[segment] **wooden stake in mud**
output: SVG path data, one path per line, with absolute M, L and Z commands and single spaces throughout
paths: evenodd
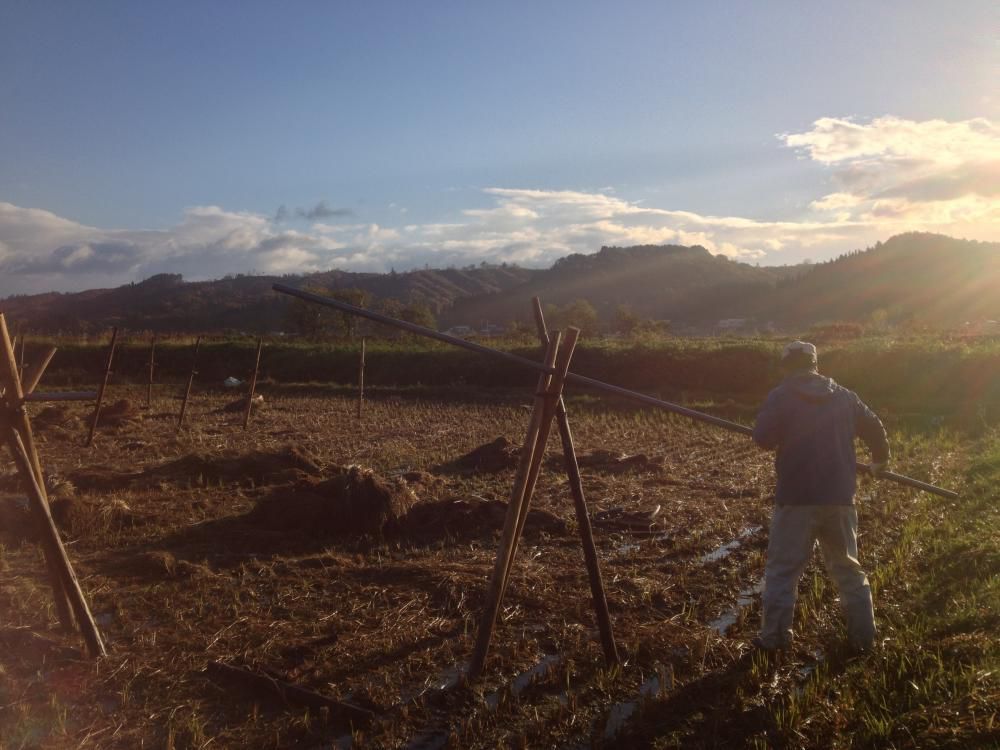
M 24 392 L 20 381 L 17 377 L 17 366 L 4 315 L 0 312 L 0 355 L 3 359 L 0 363 L 0 391 L 2 395 L 0 418 L 0 433 L 15 430 L 19 430 L 29 450 L 31 469 L 38 481 L 42 499 L 48 508 L 44 479 L 28 416 L 23 406 Z M 45 556 L 56 609 L 63 630 L 73 630 L 73 616 L 60 574 L 58 561 L 49 548 L 45 547 Z M 45 530 L 41 529 L 40 534 L 44 536 Z
M 362 336 L 359 365 L 358 388 L 359 386 L 357 412 L 357 418 L 361 420 L 364 398 L 364 380 L 366 339 Z
M 86 443 L 87 448 L 92 445 L 97 428 L 104 397 L 110 378 L 112 371 L 112 366 L 116 347 L 118 332 L 118 327 L 113 328 L 107 363 L 103 379 L 99 389 L 92 422 Z
M 609 666 L 619 663 L 609 610 L 585 497 L 571 430 L 564 401 L 560 395 L 556 409 L 556 419 L 562 443 L 565 465 L 573 500 L 597 619 L 606 661 Z M 540 341 L 546 347 L 549 342 L 549 336 L 540 300 L 535 296 L 533 303 L 536 324 Z
M 185 391 L 179 416 L 177 429 L 180 430 L 183 422 L 194 380 L 197 373 L 196 366 L 201 343 L 201 336 L 197 337 L 194 353 L 192 360 L 192 366 L 188 382 Z
M 517 544 L 517 537 L 526 517 L 531 498 L 528 493 L 531 468 L 537 453 L 543 453 L 554 410 L 554 403 L 559 399 L 579 332 L 578 328 L 568 330 L 565 344 L 561 348 L 558 334 L 550 341 L 545 358 L 546 369 L 555 368 L 551 376 L 545 374 L 541 378 L 519 464 L 505 520 L 503 533 L 487 597 L 487 604 L 481 620 L 474 651 L 468 669 L 468 678 L 473 681 L 482 673 L 493 632 L 500 609 Z
M 146 408 L 150 410 L 151 406 L 152 391 L 154 380 L 155 361 L 156 335 L 153 334 L 150 347 L 148 366 L 148 376 L 147 391 Z
M 262 349 L 263 343 L 263 336 L 259 337 L 254 367 L 247 397 L 247 402 L 243 427 L 245 431 L 248 427 L 253 406 L 253 402 L 258 375 Z
M 17 334 L 15 338 L 15 351 L 17 351 L 17 368 L 18 378 L 23 382 L 25 366 L 26 335 L 23 329 L 23 325 L 19 323 Z

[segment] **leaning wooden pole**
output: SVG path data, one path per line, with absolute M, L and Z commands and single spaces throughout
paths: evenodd
M 78 581 L 56 527 L 43 491 L 34 473 L 27 450 L 19 434 L 8 425 L 4 429 L 6 442 L 20 474 L 27 484 L 33 512 L 39 520 L 42 531 L 41 540 L 47 554 L 57 560 L 57 569 L 64 589 L 68 595 L 70 603 L 91 656 L 96 657 L 107 655 L 101 636 Z
M 178 421 L 177 429 L 179 430 L 183 424 L 184 419 L 194 380 L 197 373 L 197 361 L 202 338 L 199 336 L 196 341 L 191 370 L 183 398 Z
M 250 382 L 243 426 L 245 431 L 248 427 L 253 406 L 253 402 L 258 375 L 263 343 L 263 336 L 260 336 L 258 342 L 254 368 Z
M 156 335 L 153 333 L 151 340 L 148 364 L 148 374 L 147 391 L 146 408 L 149 409 L 151 408 L 152 393 L 154 381 L 156 340 Z
M 502 534 L 487 596 L 487 603 L 483 613 L 473 655 L 467 673 L 470 680 L 478 677 L 484 668 L 486 656 L 500 606 L 501 592 L 510 564 L 518 518 L 518 510 L 523 499 L 538 432 L 544 412 L 545 394 L 551 376 L 544 373 L 540 376 L 536 389 L 534 403 L 521 451 L 508 505 Z M 559 341 L 558 335 L 548 346 L 544 361 L 548 368 L 555 364 Z
M 583 488 L 576 452 L 564 400 L 560 396 L 556 408 L 556 420 L 562 444 L 565 466 L 572 496 L 597 620 L 606 661 L 609 666 L 619 663 L 607 599 Z M 536 296 L 533 300 L 534 314 L 539 338 L 543 346 L 548 346 L 549 336 L 540 300 Z
M 108 357 L 103 379 L 99 389 L 93 417 L 86 444 L 87 447 L 91 446 L 93 442 L 98 424 L 101 410 L 106 390 L 110 379 L 117 340 L 118 332 L 118 327 L 113 328 Z
M 0 312 L 0 355 L 4 361 L 0 365 L 0 383 L 3 393 L 2 407 L 6 413 L 2 418 L 6 423 L 2 430 L 15 429 L 19 430 L 29 450 L 31 468 L 37 478 L 42 498 L 47 509 L 48 505 L 44 479 L 28 416 L 23 404 L 24 394 L 21 382 L 17 377 L 17 367 L 13 349 L 4 315 Z M 62 582 L 57 559 L 46 546 L 45 557 L 57 613 L 63 630 L 73 630 L 73 614 Z M 40 534 L 45 535 L 45 529 L 40 529 Z
M 364 382 L 365 360 L 366 338 L 362 337 L 361 342 L 361 346 L 359 362 L 358 387 L 357 419 L 361 420 L 362 416 L 364 397 Z
M 30 376 L 26 379 L 22 378 L 23 389 L 25 395 L 33 393 L 57 351 L 57 347 L 50 347 L 46 352 L 42 359 L 36 367 L 32 369 Z
M 516 554 L 526 521 L 528 510 L 537 482 L 559 399 L 551 396 L 551 391 L 556 388 L 555 380 L 550 382 L 543 410 L 541 426 L 538 432 L 526 483 L 525 497 L 518 510 L 517 524 L 511 556 L 512 561 Z M 564 356 L 571 358 L 579 333 L 579 329 L 570 328 L 562 349 L 569 349 Z M 506 571 L 501 590 L 501 602 L 506 595 L 512 565 Z M 560 379 L 558 389 L 561 394 L 564 373 Z M 556 367 L 558 372 L 561 360 L 557 360 Z M 564 355 L 561 349 L 560 358 Z

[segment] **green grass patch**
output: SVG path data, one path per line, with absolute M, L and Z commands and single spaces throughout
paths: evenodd
M 826 746 L 831 736 L 840 738 L 835 746 L 866 747 L 973 748 L 1000 747 L 1000 509 L 995 492 L 1000 483 L 1000 436 L 995 432 L 982 441 L 966 472 L 962 498 L 952 501 L 923 494 L 903 528 L 894 550 L 873 573 L 882 642 L 874 653 L 846 663 L 843 671 L 832 670 L 818 677 L 811 689 L 794 701 L 795 727 L 787 726 L 790 705 L 782 705 L 774 723 L 810 746 Z

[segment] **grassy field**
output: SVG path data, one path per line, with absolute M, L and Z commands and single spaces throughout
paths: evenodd
M 99 663 L 81 659 L 76 638 L 59 633 L 40 554 L 23 517 L 16 480 L 3 477 L 0 534 L 0 747 L 590 747 L 989 747 L 997 744 L 997 511 L 992 488 L 1000 477 L 1000 443 L 992 430 L 975 437 L 946 430 L 893 430 L 896 470 L 963 491 L 961 501 L 945 501 L 886 483 L 861 484 L 862 559 L 875 581 L 881 646 L 860 660 L 846 657 L 834 593 L 817 566 L 802 581 L 795 650 L 779 663 L 763 663 L 747 649 L 756 624 L 772 477 L 770 458 L 744 439 L 668 415 L 607 407 L 586 397 L 569 401 L 622 667 L 604 668 L 568 491 L 553 440 L 483 680 L 471 686 L 455 680 L 470 655 L 512 478 L 511 451 L 486 450 L 491 461 L 461 461 L 467 453 L 503 437 L 519 444 L 528 419 L 521 397 L 460 398 L 422 389 L 378 394 L 358 421 L 353 399 L 337 388 L 268 386 L 265 406 L 244 432 L 240 415 L 223 410 L 230 395 L 197 393 L 184 428 L 176 430 L 177 387 L 159 387 L 150 410 L 129 408 L 101 429 L 94 449 L 80 449 L 86 417 L 83 405 L 34 414 L 55 507 L 75 566 L 111 650 Z M 275 700 L 213 677 L 212 662 L 247 668 L 372 710 L 375 720 L 352 723 L 330 711 Z M 358 526 L 331 493 L 352 463 L 371 468 L 398 504 L 374 527 Z M 112 398 L 141 403 L 145 389 L 117 387 Z

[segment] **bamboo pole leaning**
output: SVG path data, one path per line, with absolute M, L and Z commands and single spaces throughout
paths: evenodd
M 30 468 L 40 489 L 38 497 L 47 512 L 48 506 L 44 478 L 28 415 L 23 405 L 24 395 L 22 385 L 17 375 L 17 365 L 4 314 L 0 313 L 0 383 L 2 387 L 2 405 L 3 412 L 0 416 L 0 430 L 4 433 L 19 430 L 30 455 Z M 59 570 L 59 561 L 51 548 L 45 546 L 45 557 L 54 601 L 61 626 L 65 630 L 73 630 L 73 615 Z M 38 511 L 33 511 L 38 520 L 40 535 L 47 534 Z
M 192 366 L 186 388 L 184 394 L 178 419 L 177 429 L 179 430 L 182 427 L 195 376 L 197 375 L 197 362 L 202 338 L 200 335 L 196 340 L 195 348 L 192 360 Z
M 118 328 L 114 326 L 110 344 L 108 358 L 103 379 L 97 393 L 97 398 L 93 417 L 88 436 L 85 444 L 88 448 L 92 445 L 95 435 L 106 390 L 109 383 L 117 341 L 118 333 Z
M 492 357 L 497 360 L 515 364 L 529 369 L 551 373 L 552 368 L 523 357 L 494 349 L 409 322 L 403 321 L 326 297 L 308 292 L 276 282 L 271 288 L 275 291 L 414 333 L 429 338 Z M 649 406 L 745 435 L 752 435 L 752 428 L 747 426 L 634 391 L 570 372 L 566 377 L 566 382 L 591 388 Z M 886 471 L 879 474 L 879 478 L 888 480 L 947 498 L 958 498 L 958 493 L 893 472 Z M 858 462 L 856 469 L 860 473 L 867 473 L 869 469 L 866 464 Z
M 57 352 L 57 347 L 50 347 L 45 353 L 37 366 L 33 368 L 30 375 L 25 382 L 22 375 L 23 390 L 25 395 L 29 395 L 33 393 L 53 358 Z
M 573 499 L 578 529 L 581 539 L 591 592 L 606 662 L 610 666 L 619 663 L 607 599 L 585 497 L 574 443 L 564 399 L 560 396 L 556 406 L 556 419 L 562 445 L 565 467 Z M 543 346 L 547 346 L 550 338 L 540 300 L 535 296 L 532 301 L 538 336 Z
M 533 455 L 537 444 L 537 438 L 544 412 L 545 396 L 551 377 L 545 372 L 539 378 L 530 419 L 520 454 L 506 514 L 501 538 L 487 595 L 487 601 L 482 617 L 473 654 L 467 673 L 469 680 L 475 680 L 482 672 L 502 598 L 502 591 L 508 572 L 514 547 L 520 506 L 524 498 Z M 554 366 L 561 338 L 557 335 L 550 342 L 546 352 L 544 362 L 547 368 Z
M 243 429 L 247 430 L 253 406 L 253 402 L 257 382 L 260 363 L 263 344 L 263 335 L 258 340 L 255 361 L 247 397 L 247 401 L 243 425 Z

